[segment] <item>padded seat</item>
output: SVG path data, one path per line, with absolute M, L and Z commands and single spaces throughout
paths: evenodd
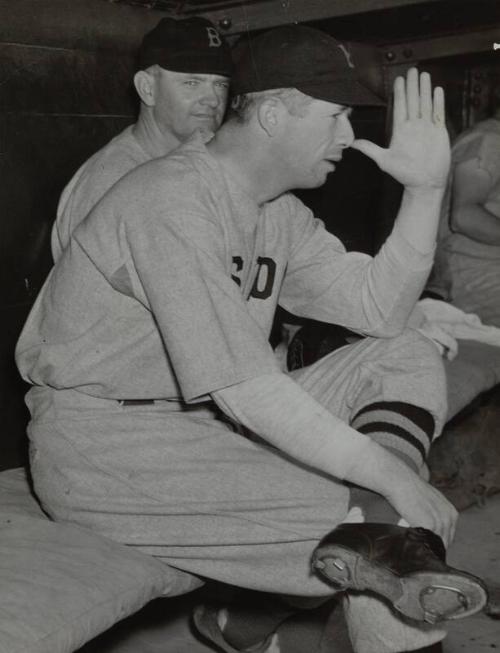
M 458 340 L 458 354 L 452 361 L 445 361 L 445 365 L 448 388 L 448 419 L 452 418 L 475 399 L 481 393 L 491 389 L 500 382 L 500 347 L 470 340 Z
M 195 589 L 203 584 L 201 580 L 185 572 L 170 567 L 153 558 L 78 526 L 53 522 L 43 512 L 31 493 L 25 470 L 19 468 L 0 472 L 0 653 L 71 653 L 122 619 L 136 612 L 154 598 L 180 595 Z

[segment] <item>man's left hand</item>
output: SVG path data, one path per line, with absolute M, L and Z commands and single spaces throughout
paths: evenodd
M 355 140 L 352 147 L 362 152 L 374 160 L 381 169 L 392 176 L 407 188 L 416 190 L 434 188 L 445 188 L 450 162 L 450 145 L 445 123 L 444 91 L 441 87 L 432 88 L 430 75 L 426 72 L 419 74 L 416 68 L 412 68 L 407 73 L 406 80 L 402 77 L 397 77 L 394 84 L 394 102 L 392 138 L 388 148 L 382 148 L 367 140 Z

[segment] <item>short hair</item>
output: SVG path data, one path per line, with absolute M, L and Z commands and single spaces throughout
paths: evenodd
M 279 89 L 274 89 L 258 92 L 254 92 L 237 95 L 233 97 L 229 105 L 227 119 L 236 121 L 242 124 L 248 122 L 252 114 L 260 103 L 270 97 L 276 97 L 280 99 L 286 107 L 289 113 L 293 115 L 302 117 L 306 115 L 309 104 L 313 101 L 312 97 L 306 95 L 294 88 L 283 88 Z

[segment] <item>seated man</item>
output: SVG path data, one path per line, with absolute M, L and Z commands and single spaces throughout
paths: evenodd
M 452 163 L 448 188 L 443 204 L 436 263 L 428 290 L 466 312 L 477 314 L 485 324 L 500 326 L 500 83 L 496 83 L 492 93 L 491 116 L 459 135 L 452 147 Z
M 111 186 L 132 169 L 149 160 L 164 156 L 190 137 L 197 130 L 208 136 L 220 126 L 225 113 L 232 63 L 229 46 L 211 22 L 201 16 L 180 20 L 162 18 L 153 30 L 144 35 L 137 57 L 138 68 L 133 80 L 140 102 L 139 114 L 136 123 L 128 127 L 89 159 L 75 174 L 62 193 L 52 234 L 52 257 L 56 262 L 69 241 L 72 232 Z
M 442 89 L 431 90 L 430 77 L 413 69 L 395 83 L 394 135 L 388 150 L 353 138 L 349 105 L 369 105 L 381 101 L 361 83 L 346 47 L 315 28 L 292 26 L 273 30 L 252 41 L 250 52 L 239 60 L 231 116 L 207 145 L 195 138 L 167 157 L 148 162 L 119 181 L 75 231 L 34 305 L 17 346 L 17 361 L 23 377 L 33 385 L 28 394 L 32 472 L 38 497 L 54 519 L 75 521 L 195 574 L 260 592 L 326 599 L 336 592 L 331 583 L 310 571 L 311 553 L 324 535 L 353 515 L 366 498 L 381 495 L 410 526 L 423 526 L 449 544 L 454 532 L 457 512 L 420 474 L 432 439 L 440 432 L 446 410 L 444 375 L 437 349 L 404 325 L 432 265 L 439 209 L 450 161 Z M 369 156 L 406 187 L 392 234 L 376 257 L 347 251 L 289 190 L 320 186 L 351 145 Z M 298 315 L 339 323 L 369 336 L 287 376 L 279 370 L 268 340 L 277 303 Z M 229 612 L 215 617 L 230 650 L 244 649 L 262 640 L 262 629 L 246 640 L 233 626 Z M 438 618 L 479 610 L 480 602 L 465 607 L 455 601 L 464 575 L 448 568 L 447 611 Z M 364 629 L 386 629 L 389 612 L 383 620 L 364 618 Z M 348 483 L 366 488 L 365 496 L 351 492 Z M 407 639 L 392 643 L 395 651 L 406 648 Z M 412 648 L 428 642 L 418 632 Z

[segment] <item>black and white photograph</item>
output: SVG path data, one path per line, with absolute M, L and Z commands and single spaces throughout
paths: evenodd
M 500 0 L 0 0 L 0 411 L 0 653 L 485 653 L 500 648 Z

